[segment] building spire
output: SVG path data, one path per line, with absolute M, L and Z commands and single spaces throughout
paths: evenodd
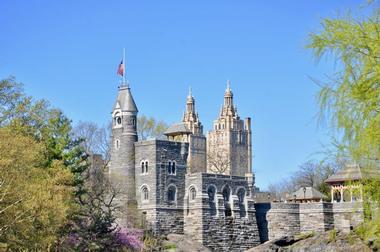
M 194 134 L 199 135 L 203 134 L 203 127 L 199 120 L 199 117 L 195 109 L 195 100 L 192 94 L 192 89 L 190 85 L 189 88 L 189 92 L 186 101 L 186 109 L 183 116 L 183 120 L 182 120 L 193 133 Z
M 230 84 L 230 80 L 227 80 L 227 86 L 226 91 L 228 92 L 229 91 L 230 92 L 231 91 Z

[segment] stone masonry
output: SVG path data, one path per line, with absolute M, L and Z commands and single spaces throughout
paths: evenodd
M 250 248 L 260 243 L 259 235 L 256 221 L 254 204 L 251 198 L 249 187 L 247 181 L 244 177 L 231 176 L 202 173 L 196 173 L 186 176 L 185 213 L 185 234 L 190 236 L 202 243 L 206 246 L 216 251 L 238 251 Z M 195 198 L 193 193 L 195 190 Z
M 348 232 L 363 221 L 363 208 L 361 202 L 352 202 L 332 203 L 317 202 L 313 203 L 271 203 L 269 207 L 264 207 L 263 204 L 256 204 L 256 209 L 260 209 L 261 222 L 259 224 L 259 229 L 263 232 L 268 232 L 268 238 L 269 240 L 277 238 L 287 235 L 295 235 L 300 233 L 313 232 L 321 232 L 334 229 Z M 265 217 L 265 210 L 267 211 Z M 262 220 L 265 218 L 266 222 Z M 264 238 L 265 234 L 262 235 Z

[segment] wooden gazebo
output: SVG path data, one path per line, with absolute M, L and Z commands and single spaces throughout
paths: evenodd
M 344 202 L 363 201 L 363 192 L 361 180 L 373 177 L 379 177 L 380 173 L 378 169 L 362 169 L 359 165 L 355 164 L 350 165 L 346 165 L 344 168 L 328 178 L 325 182 L 331 186 L 331 202 Z

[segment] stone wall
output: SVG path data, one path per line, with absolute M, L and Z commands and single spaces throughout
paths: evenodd
M 203 245 L 209 248 L 214 251 L 244 251 L 248 249 L 256 246 L 260 244 L 256 221 L 255 219 L 247 218 L 225 217 L 214 217 L 205 219 L 203 219 L 204 225 L 205 226 L 203 234 Z
M 342 203 L 337 203 L 333 204 L 334 222 L 333 224 L 336 229 L 341 230 L 346 232 L 363 222 L 364 218 L 363 206 L 361 202 L 340 202 Z
M 156 210 L 156 231 L 157 231 L 159 235 L 178 234 L 184 234 L 184 223 L 183 208 L 179 208 L 175 209 L 171 208 L 160 208 Z
M 208 247 L 214 251 L 243 251 L 260 244 L 260 239 L 256 219 L 256 214 L 253 202 L 249 195 L 248 183 L 244 177 L 231 176 L 201 173 L 196 173 L 187 175 L 186 182 L 185 211 L 185 219 L 184 230 L 186 235 Z M 227 185 L 231 189 L 230 202 L 229 200 L 230 211 L 225 208 L 225 204 L 222 192 Z M 246 194 L 244 200 L 244 204 L 240 203 L 237 193 L 244 188 Z M 211 187 L 215 189 L 215 201 L 211 201 L 207 190 Z M 191 199 L 188 192 L 191 188 L 196 188 L 197 194 L 196 199 Z
M 300 232 L 321 232 L 333 229 L 334 227 L 333 222 L 334 218 L 332 208 L 332 203 L 325 203 L 319 202 L 321 203 L 303 204 L 299 204 L 300 224 Z
M 348 231 L 359 224 L 363 221 L 363 211 L 362 204 L 358 202 L 332 203 L 325 203 L 320 202 L 316 203 L 271 203 L 269 212 L 267 205 L 266 207 L 261 204 L 256 204 L 256 209 L 258 213 L 257 217 L 261 240 L 264 241 L 267 233 L 269 240 L 281 237 L 287 235 L 294 235 L 305 232 L 321 232 L 334 229 L 345 231 Z M 265 222 L 266 220 L 268 224 L 266 230 Z
M 267 214 L 268 228 L 268 236 L 269 240 L 277 238 L 282 236 L 295 234 L 299 233 L 300 229 L 300 223 L 299 204 L 287 203 L 272 203 L 271 208 Z

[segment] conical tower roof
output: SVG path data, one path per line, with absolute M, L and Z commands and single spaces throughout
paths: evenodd
M 118 96 L 113 109 L 121 109 L 122 111 L 133 112 L 138 112 L 138 110 L 130 90 L 130 87 L 125 85 L 123 85 L 119 87 L 119 91 Z

